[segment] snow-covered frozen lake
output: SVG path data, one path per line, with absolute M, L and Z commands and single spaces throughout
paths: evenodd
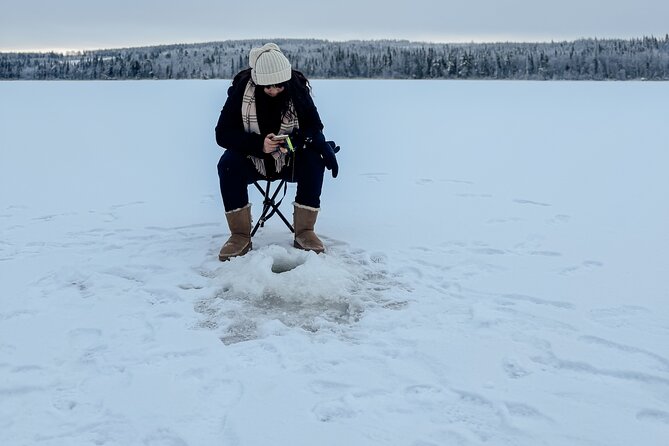
M 313 81 L 314 94 L 329 137 L 340 143 L 340 176 L 333 180 L 327 171 L 318 229 L 329 251 L 321 256 L 292 249 L 292 236 L 278 219 L 271 220 L 254 239 L 252 253 L 222 264 L 216 254 L 228 235 L 215 170 L 221 152 L 212 133 L 229 81 L 162 81 L 158 82 L 0 82 L 0 445 L 145 445 L 149 446 L 372 445 L 423 446 L 475 445 L 662 446 L 669 444 L 669 155 L 668 123 L 669 83 L 386 81 Z M 251 191 L 256 217 L 262 204 L 257 192 Z M 292 187 L 283 207 L 289 216 Z

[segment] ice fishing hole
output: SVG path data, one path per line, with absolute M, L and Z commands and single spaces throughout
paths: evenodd
M 303 258 L 288 258 L 283 257 L 279 258 L 275 258 L 273 262 L 271 270 L 275 273 L 278 274 L 284 273 L 292 270 L 303 264 L 306 260 Z

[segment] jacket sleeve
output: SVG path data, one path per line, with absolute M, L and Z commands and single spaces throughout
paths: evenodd
M 323 125 L 317 109 L 310 94 L 306 94 L 300 102 L 301 106 L 297 111 L 300 122 L 300 130 L 307 136 L 315 137 L 319 133 L 321 133 L 324 127 Z
M 236 151 L 246 155 L 263 156 L 263 149 L 264 139 L 262 135 L 246 132 L 244 129 L 241 113 L 242 99 L 245 86 L 238 83 L 231 86 L 228 90 L 228 96 L 219 117 L 215 130 L 217 144 L 226 149 Z
M 310 95 L 308 93 L 305 97 L 301 98 L 300 105 L 297 111 L 300 123 L 298 142 L 299 147 L 303 145 L 305 140 L 309 139 L 312 141 L 310 146 L 322 153 L 325 148 L 326 142 L 323 132 L 323 125 L 317 109 Z

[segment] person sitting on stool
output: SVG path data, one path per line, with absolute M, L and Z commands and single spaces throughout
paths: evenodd
M 246 254 L 251 248 L 251 205 L 248 199 L 248 185 L 259 179 L 283 179 L 297 183 L 293 218 L 295 232 L 294 247 L 322 254 L 325 249 L 314 228 L 320 207 L 320 199 L 325 167 L 331 170 L 334 178 L 338 173 L 338 165 L 333 148 L 324 139 L 322 122 L 311 96 L 311 88 L 308 80 L 301 72 L 292 69 L 291 64 L 275 43 L 269 43 L 261 47 L 251 49 L 249 56 L 249 68 L 238 73 L 233 80 L 215 129 L 217 144 L 225 149 L 218 164 L 220 188 L 231 235 L 220 250 L 219 259 L 223 261 Z M 284 141 L 273 139 L 278 135 L 289 135 L 295 152 L 288 150 Z

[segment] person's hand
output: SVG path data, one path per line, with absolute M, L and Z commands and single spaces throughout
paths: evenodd
M 266 153 L 273 153 L 277 152 L 286 153 L 289 151 L 282 145 L 284 141 L 274 141 L 272 138 L 275 136 L 273 132 L 265 136 L 265 141 L 263 142 L 263 146 L 262 151 Z
M 321 148 L 321 154 L 323 158 L 325 165 L 327 169 L 332 171 L 332 177 L 336 178 L 338 174 L 338 163 L 336 157 L 335 152 L 331 145 L 324 141 L 320 144 Z

